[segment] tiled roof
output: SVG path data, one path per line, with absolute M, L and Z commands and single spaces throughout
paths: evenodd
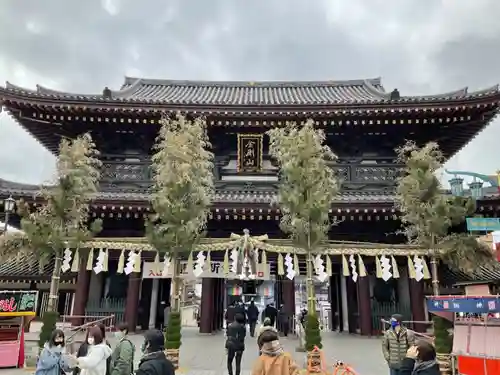
M 276 199 L 276 191 L 268 190 L 231 190 L 221 189 L 215 192 L 214 203 L 270 204 Z M 367 203 L 391 203 L 395 200 L 393 192 L 387 191 L 344 191 L 339 194 L 333 203 L 348 203 L 352 202 Z M 101 200 L 132 201 L 147 201 L 151 193 L 146 189 L 128 189 L 121 191 L 103 191 L 98 193 L 97 199 Z M 34 185 L 15 183 L 0 179 L 0 194 L 5 195 L 11 195 L 17 198 L 29 196 L 34 196 L 38 193 L 39 189 L 38 185 Z
M 441 281 L 444 285 L 452 286 L 458 283 L 477 282 L 500 283 L 500 262 L 491 267 L 486 267 L 482 266 L 477 269 L 471 274 L 466 273 L 460 270 L 452 269 L 445 265 L 442 265 L 440 268 L 439 273 Z
M 53 257 L 45 262 L 42 270 L 40 269 L 39 258 L 33 253 L 20 259 L 14 258 L 0 264 L 0 280 L 24 280 L 29 281 L 33 280 L 42 281 L 50 281 L 54 267 L 54 259 Z M 75 278 L 75 274 L 71 273 L 66 273 L 61 275 L 61 281 L 68 281 Z
M 189 81 L 135 78 L 127 77 L 120 90 L 113 91 L 109 90 L 110 97 L 100 94 L 77 94 L 54 90 L 39 86 L 35 90 L 31 90 L 7 83 L 5 88 L 0 88 L 0 92 L 36 97 L 54 99 L 86 101 L 100 101 L 111 102 L 116 101 L 136 103 L 159 103 L 176 105 L 225 106 L 296 106 L 371 103 L 425 102 L 467 99 L 499 94 L 498 85 L 480 91 L 470 92 L 465 88 L 442 94 L 423 96 L 402 96 L 391 100 L 391 94 L 385 91 L 380 78 L 339 81 L 300 82 L 276 81 L 247 82 L 227 81 Z

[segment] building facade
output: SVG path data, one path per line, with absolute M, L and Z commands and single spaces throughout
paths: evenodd
M 201 309 L 200 331 L 209 332 L 222 328 L 222 313 L 226 303 L 236 298 L 258 298 L 262 305 L 272 301 L 294 313 L 301 307 L 300 294 L 305 261 L 302 253 L 295 254 L 293 247 L 279 227 L 280 209 L 272 204 L 278 185 L 278 169 L 268 152 L 267 130 L 290 121 L 301 122 L 311 118 L 327 135 L 327 143 L 340 159 L 332 165 L 341 183 L 341 192 L 332 204 L 331 217 L 339 223 L 331 228 L 326 254 L 328 281 L 318 283 L 321 311 L 328 328 L 370 335 L 381 328 L 380 319 L 397 311 L 414 320 L 426 320 L 423 299 L 425 280 L 417 281 L 408 264 L 409 257 L 425 257 L 425 251 L 404 245 L 406 239 L 397 233 L 400 223 L 394 204 L 394 186 L 403 166 L 397 163 L 394 149 L 410 138 L 420 144 L 437 140 L 447 159 L 455 154 L 493 119 L 499 108 L 500 94 L 497 86 L 474 92 L 463 89 L 444 94 L 427 96 L 404 96 L 396 89 L 386 93 L 380 79 L 314 82 L 208 82 L 126 78 L 120 90 L 103 89 L 102 93 L 92 95 L 61 92 L 38 86 L 34 91 L 9 84 L 0 89 L 0 101 L 11 116 L 46 148 L 57 155 L 60 139 L 90 132 L 100 151 L 103 164 L 100 192 L 92 203 L 92 216 L 103 218 L 104 228 L 96 240 L 78 253 L 78 268 L 64 274 L 60 308 L 75 315 L 119 313 L 135 328 L 138 324 L 145 328 L 161 321 L 162 301 L 169 302 L 170 278 L 157 276 L 151 268 L 157 257 L 144 238 L 144 219 L 150 213 L 149 194 L 151 186 L 150 155 L 162 115 L 172 115 L 178 112 L 190 117 L 204 116 L 215 156 L 216 193 L 209 218 L 207 239 L 202 246 L 211 257 L 210 269 L 193 281 L 189 270 L 185 285 L 203 284 L 199 296 L 194 286 L 186 292 Z M 254 237 L 267 235 L 259 260 L 264 269 L 262 278 L 251 285 L 217 271 L 225 261 L 224 245 L 232 234 L 242 235 L 245 228 Z M 11 262 L 0 267 L 0 279 L 11 287 L 45 289 L 50 278 L 51 264 L 40 266 L 34 258 L 23 263 Z M 22 198 L 35 206 L 43 203 L 35 195 L 39 187 L 0 180 L 0 196 Z M 121 271 L 120 257 L 130 250 L 140 254 L 140 267 L 128 275 Z M 98 249 L 106 249 L 109 259 L 105 272 L 95 273 L 88 256 Z M 294 256 L 298 277 L 288 280 L 279 263 L 288 253 Z M 382 255 L 393 259 L 393 277 L 386 281 L 381 278 L 378 265 Z M 481 213 L 494 215 L 500 206 L 489 198 L 477 202 Z M 353 258 L 364 271 L 356 281 L 345 265 Z M 12 216 L 10 224 L 15 225 L 18 218 Z

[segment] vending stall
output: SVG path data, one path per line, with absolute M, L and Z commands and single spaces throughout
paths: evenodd
M 482 285 L 466 287 L 466 296 L 444 296 L 428 297 L 428 310 L 432 313 L 454 321 L 452 355 L 459 375 L 500 375 L 500 296 L 490 295 L 488 286 Z M 483 290 L 480 295 L 477 290 Z
M 23 367 L 25 354 L 24 348 L 25 344 L 24 334 L 26 325 L 36 314 L 38 291 L 0 291 L 0 368 L 19 367 Z

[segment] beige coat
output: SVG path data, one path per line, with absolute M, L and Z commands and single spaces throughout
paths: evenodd
M 298 367 L 288 353 L 282 353 L 276 356 L 261 355 L 255 363 L 253 368 L 252 375 L 298 375 L 299 371 Z

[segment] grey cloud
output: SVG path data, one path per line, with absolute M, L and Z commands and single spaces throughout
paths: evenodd
M 14 0 L 4 0 L 0 5 L 0 80 L 11 80 L 14 84 L 13 68 L 20 66 L 30 73 L 28 84 L 58 82 L 64 90 L 75 92 L 100 92 L 104 86 L 116 87 L 120 85 L 124 74 L 140 74 L 145 76 L 179 79 L 287 80 L 368 78 L 382 76 L 387 90 L 397 87 L 405 94 L 445 91 L 466 86 L 477 87 L 488 86 L 499 81 L 500 43 L 500 29 L 495 26 L 500 11 L 498 0 L 479 0 L 474 3 L 474 12 L 469 11 L 470 1 L 456 0 L 452 13 L 445 3 L 431 0 L 326 0 L 308 1 L 298 0 L 254 1 L 216 0 L 207 1 L 109 0 L 115 7 L 116 15 L 112 16 L 96 0 L 76 1 L 59 0 L 31 1 L 29 7 Z M 50 167 L 18 167 L 24 165 L 27 155 L 33 155 L 33 164 L 51 159 L 18 128 L 2 119 L 0 123 L 0 175 L 18 175 L 20 179 L 39 178 L 50 171 Z M 449 162 L 457 167 L 474 169 L 479 165 L 488 173 L 494 168 L 493 151 L 486 156 L 479 153 L 476 145 L 488 146 L 490 137 L 499 135 L 498 122 Z M 13 134 L 26 145 L 24 155 L 7 152 L 5 137 Z M 480 27 L 471 27 L 480 13 L 483 20 Z

